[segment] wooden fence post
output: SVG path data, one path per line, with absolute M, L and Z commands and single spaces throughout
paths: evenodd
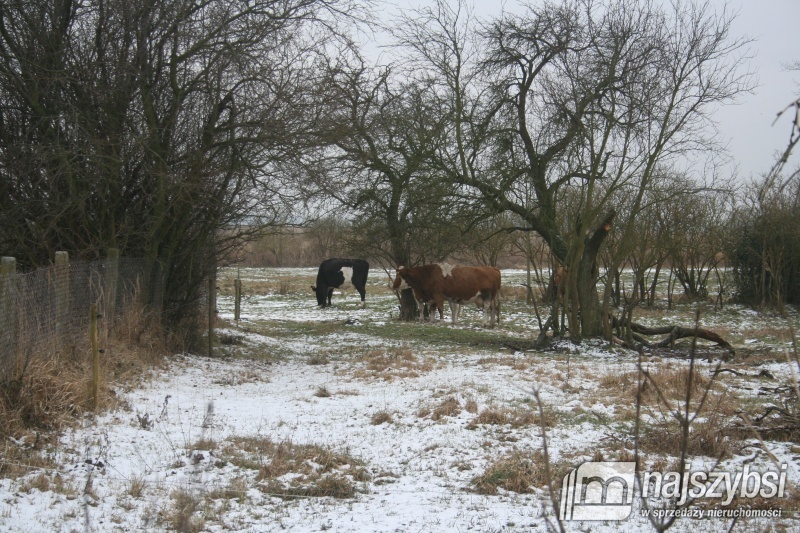
M 0 367 L 5 370 L 11 368 L 11 363 L 16 352 L 17 333 L 17 314 L 14 278 L 16 274 L 16 258 L 3 256 L 0 260 L 0 355 L 5 359 Z
M 240 319 L 241 295 L 241 279 L 237 277 L 234 281 L 234 291 L 235 301 L 234 318 L 237 323 Z
M 97 303 L 91 303 L 89 311 L 90 325 L 90 339 L 92 354 L 92 389 L 93 406 L 96 411 L 99 405 L 99 355 L 98 334 L 97 319 L 98 321 Z
M 69 255 L 67 251 L 56 251 L 55 256 L 55 316 L 56 342 L 60 343 L 69 330 L 70 290 L 70 278 Z

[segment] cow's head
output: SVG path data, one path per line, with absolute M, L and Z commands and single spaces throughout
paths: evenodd
M 399 266 L 396 271 L 396 276 L 390 288 L 396 291 L 402 290 L 410 288 L 410 285 L 406 282 L 408 269 L 403 266 Z
M 318 290 L 317 287 L 311 286 L 311 290 L 315 293 L 317 301 L 319 306 L 324 306 L 325 302 L 326 295 L 323 293 L 326 291 Z

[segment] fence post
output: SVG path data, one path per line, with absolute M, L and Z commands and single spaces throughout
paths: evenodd
M 98 321 L 97 304 L 91 302 L 89 311 L 90 325 L 90 340 L 92 352 L 92 389 L 93 407 L 97 411 L 99 403 L 99 355 L 98 334 L 97 319 Z
M 16 300 L 14 278 L 16 274 L 16 258 L 4 256 L 0 260 L 0 319 L 0 354 L 4 354 L 3 357 L 9 360 L 3 361 L 2 368 L 6 369 L 10 368 L 16 349 L 17 330 L 16 309 Z
M 113 326 L 116 310 L 117 293 L 119 269 L 119 250 L 115 248 L 111 248 L 107 250 L 107 255 L 104 285 L 104 307 L 102 313 L 106 322 L 107 330 Z
M 60 342 L 66 334 L 69 328 L 70 288 L 70 279 L 69 256 L 68 252 L 64 251 L 57 251 L 55 255 L 55 311 L 56 343 Z
M 241 280 L 238 276 L 234 281 L 234 291 L 235 301 L 234 318 L 237 323 L 240 319 L 240 313 L 241 291 Z
M 217 309 L 217 290 L 216 292 L 217 284 L 217 264 L 216 259 L 213 259 L 211 266 L 211 280 L 213 283 L 213 287 L 214 289 L 212 293 L 213 311 L 216 315 Z

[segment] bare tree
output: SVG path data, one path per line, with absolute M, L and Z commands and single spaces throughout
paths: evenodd
M 350 65 L 340 65 L 332 72 L 328 84 L 332 92 L 331 105 L 334 109 L 324 135 L 328 144 L 322 156 L 326 160 L 327 170 L 318 174 L 317 187 L 353 216 L 349 247 L 365 256 L 376 258 L 389 267 L 441 260 L 457 249 L 458 243 L 444 200 L 450 194 L 451 186 L 437 177 L 429 163 L 446 127 L 445 117 L 439 111 L 441 103 L 426 80 L 394 74 L 391 68 L 375 69 L 366 67 L 359 57 Z M 412 319 L 418 311 L 411 290 L 406 290 L 401 297 L 401 318 Z
M 746 41 L 730 37 L 732 17 L 727 12 L 715 13 L 708 4 L 676 2 L 668 8 L 658 3 L 620 0 L 599 7 L 589 0 L 567 0 L 531 5 L 523 15 L 505 15 L 483 27 L 479 62 L 470 40 L 469 16 L 463 6 L 452 9 L 442 2 L 424 13 L 405 40 L 408 48 L 437 73 L 440 90 L 450 95 L 451 136 L 437 155 L 443 172 L 489 212 L 513 212 L 523 221 L 522 230 L 537 232 L 549 245 L 558 261 L 570 267 L 567 288 L 570 330 L 572 337 L 603 334 L 603 315 L 596 290 L 598 253 L 613 227 L 627 236 L 637 230 L 645 194 L 659 170 L 677 163 L 692 152 L 719 149 L 708 127 L 712 108 L 753 87 L 749 74 L 742 71 Z M 612 201 L 617 192 L 632 198 L 626 214 Z
M 251 2 L 168 0 L 143 1 L 97 0 L 32 3 L 22 0 L 4 1 L 0 18 L 0 91 L 4 104 L 0 110 L 0 186 L 3 190 L 0 241 L 3 254 L 16 255 L 25 266 L 47 263 L 56 249 L 67 249 L 79 257 L 93 258 L 112 246 L 129 255 L 147 255 L 155 261 L 154 276 L 164 278 L 166 319 L 179 321 L 215 264 L 259 226 L 286 221 L 296 188 L 285 165 L 314 131 L 321 86 L 311 76 L 347 0 L 258 0 Z
M 709 296 L 708 287 L 710 277 L 723 260 L 724 238 L 723 230 L 729 219 L 729 199 L 725 193 L 714 191 L 707 191 L 701 194 L 695 194 L 672 204 L 675 212 L 673 229 L 668 239 L 669 258 L 672 271 L 684 290 L 684 294 L 693 299 L 703 299 Z

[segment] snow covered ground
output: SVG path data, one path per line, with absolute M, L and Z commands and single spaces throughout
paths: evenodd
M 633 402 L 604 391 L 603 378 L 637 372 L 636 354 L 608 351 L 601 343 L 565 344 L 550 352 L 519 351 L 531 334 L 535 319 L 523 304 L 505 306 L 502 327 L 483 331 L 476 309 L 466 313 L 464 324 L 397 324 L 394 295 L 383 289 L 387 279 L 373 279 L 367 294 L 368 307 L 360 310 L 355 293 L 334 294 L 334 309 L 316 309 L 309 287 L 315 273 L 310 269 L 244 270 L 243 320 L 234 325 L 232 298 L 220 296 L 220 316 L 231 323 L 217 333 L 233 341 L 219 350 L 230 356 L 211 358 L 189 354 L 170 356 L 165 369 L 156 371 L 136 391 L 118 391 L 127 407 L 85 420 L 81 426 L 64 434 L 52 457 L 59 468 L 0 481 L 0 531 L 20 532 L 147 531 L 296 531 L 391 532 L 544 531 L 553 508 L 544 486 L 524 494 L 500 488 L 495 495 L 476 492 L 475 481 L 496 459 L 515 453 L 540 454 L 543 443 L 538 423 L 482 423 L 477 416 L 483 412 L 526 413 L 538 409 L 531 392 L 539 389 L 546 412 L 553 418 L 546 437 L 551 463 L 576 467 L 584 461 L 623 459 L 631 425 L 624 415 Z M 244 453 L 245 442 L 319 446 L 348 458 L 336 471 L 354 485 L 356 494 L 341 499 L 270 490 L 258 476 L 270 457 L 266 452 Z M 639 501 L 634 502 L 634 513 L 625 521 L 564 522 L 567 530 L 636 531 L 649 528 L 647 520 L 638 516 Z M 790 443 L 766 442 L 776 460 L 787 465 L 787 488 L 800 481 L 800 458 Z M 739 519 L 736 530 L 798 529 L 800 523 L 784 505 L 781 519 Z M 746 461 L 753 467 L 770 468 L 770 459 L 752 442 L 718 468 L 736 470 Z M 731 519 L 680 519 L 673 530 L 728 531 Z M 743 308 L 725 313 L 728 331 L 757 330 L 759 319 Z M 651 369 L 687 365 L 685 360 L 654 358 L 647 363 Z M 777 376 L 787 375 L 785 363 L 773 361 L 758 365 Z M 747 396 L 741 377 L 729 376 L 723 384 Z M 522 272 L 504 272 L 504 285 L 520 282 Z M 710 466 L 714 458 L 691 457 L 692 467 Z M 289 473 L 273 481 L 289 486 L 301 474 Z M 45 491 L 37 488 L 36 477 L 46 475 L 51 480 Z M 248 292 L 248 283 L 263 282 L 261 293 Z M 324 467 L 315 459 L 306 461 L 312 470 Z M 484 342 L 492 336 L 514 342 Z M 457 409 L 436 411 L 448 402 Z M 767 342 L 742 334 L 744 341 Z

